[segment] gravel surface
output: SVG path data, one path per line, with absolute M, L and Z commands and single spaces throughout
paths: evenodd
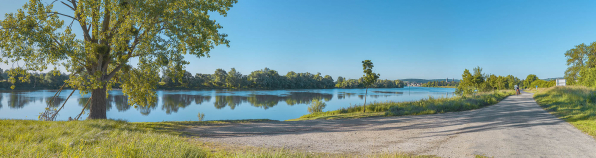
M 401 152 L 424 155 L 435 155 L 443 157 L 474 157 L 474 155 L 482 155 L 498 157 L 596 157 L 596 140 L 592 137 L 585 134 L 564 121 L 559 119 L 545 111 L 536 104 L 529 92 L 521 95 L 509 97 L 495 105 L 480 109 L 468 111 L 429 115 L 335 120 L 320 120 L 285 122 L 266 122 L 210 126 L 196 126 L 186 130 L 200 136 L 199 140 L 213 142 L 220 142 L 237 145 L 246 145 L 262 147 L 281 147 L 316 152 L 337 153 L 370 154 L 392 152 Z

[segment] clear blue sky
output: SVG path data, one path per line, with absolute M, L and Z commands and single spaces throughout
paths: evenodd
M 335 77 L 359 78 L 362 74 L 361 60 L 371 59 L 375 66 L 374 70 L 384 79 L 423 78 L 460 78 L 464 69 L 471 69 L 476 66 L 483 67 L 485 73 L 505 75 L 511 74 L 524 79 L 529 74 L 536 74 L 539 78 L 562 77 L 566 68 L 564 52 L 581 43 L 590 43 L 596 41 L 596 21 L 593 17 L 596 13 L 596 1 L 503 1 L 421 0 L 401 1 L 299 0 L 240 0 L 229 12 L 227 17 L 214 16 L 224 28 L 220 31 L 229 35 L 230 48 L 219 46 L 210 53 L 211 58 L 203 58 L 187 57 L 191 64 L 186 69 L 192 73 L 213 73 L 218 67 L 227 70 L 233 67 L 244 74 L 267 67 L 278 71 L 283 75 L 289 71 L 327 74 Z M 0 8 L 0 13 L 14 12 L 26 1 L 5 1 Z

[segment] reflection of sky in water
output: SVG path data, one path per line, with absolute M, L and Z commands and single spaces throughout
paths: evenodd
M 308 113 L 307 108 L 313 99 L 323 100 L 327 105 L 323 111 L 335 110 L 353 105 L 362 105 L 365 93 L 365 89 L 305 89 L 301 90 L 271 90 L 249 91 L 216 90 L 200 91 L 157 91 L 159 101 L 153 105 L 135 108 L 128 105 L 127 97 L 123 95 L 121 91 L 111 91 L 107 99 L 108 118 L 127 120 L 133 122 L 178 121 L 198 120 L 197 114 L 200 112 L 205 114 L 204 120 L 262 119 L 285 120 L 299 117 Z M 35 119 L 44 109 L 55 94 L 56 90 L 41 90 L 39 91 L 0 91 L 0 119 Z M 440 88 L 412 87 L 410 88 L 372 88 L 368 90 L 367 102 L 402 101 L 412 101 L 430 97 L 453 97 L 454 88 Z M 73 117 L 77 115 L 87 102 L 90 95 L 82 96 L 76 92 L 66 103 L 65 107 L 58 116 L 58 120 L 66 120 L 69 116 Z M 54 101 L 53 107 L 60 108 L 72 90 L 64 90 Z

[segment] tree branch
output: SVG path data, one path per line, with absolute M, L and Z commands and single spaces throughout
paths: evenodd
M 137 45 L 139 41 L 139 37 L 138 33 L 136 37 L 135 38 L 135 42 L 134 40 L 133 44 L 129 50 L 129 52 L 128 52 L 124 63 L 119 64 L 111 73 L 106 76 L 106 79 L 109 80 L 113 77 L 115 76 L 116 72 L 118 72 L 121 68 L 121 67 L 127 63 L 127 62 L 131 57 L 133 52 Z M 147 36 L 146 35 L 148 31 L 144 31 L 146 32 L 143 32 L 143 36 Z
M 61 3 L 70 8 L 74 11 L 75 11 L 77 10 L 73 7 L 69 5 L 62 1 L 61 2 Z
M 78 21 L 78 19 L 69 15 L 63 14 L 64 13 L 54 12 L 45 12 L 47 13 L 51 13 L 60 15 L 68 17 Z
M 114 77 L 117 72 L 121 70 L 119 69 L 123 68 L 121 67 L 127 62 L 123 63 L 122 63 L 115 68 L 112 72 L 109 73 L 111 74 L 106 75 L 105 79 L 109 81 L 110 79 Z
M 83 31 L 85 40 L 90 41 L 91 39 L 90 35 L 89 34 L 89 28 L 87 26 L 86 22 L 83 21 L 83 22 L 80 21 L 81 17 L 81 14 L 83 13 L 78 13 L 80 14 L 75 15 L 77 19 L 78 22 L 79 20 L 79 23 Z M 70 3 L 71 1 L 71 3 L 73 7 L 73 8 L 77 8 L 77 4 L 76 0 L 69 0 Z

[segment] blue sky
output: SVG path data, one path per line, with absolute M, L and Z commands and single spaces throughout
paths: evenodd
M 426 78 L 460 78 L 463 70 L 479 66 L 483 68 L 485 73 L 500 75 L 513 75 L 524 79 L 529 74 L 536 74 L 539 78 L 562 77 L 566 68 L 564 52 L 581 43 L 590 43 L 596 41 L 596 22 L 592 17 L 596 12 L 596 1 L 476 1 L 419 0 L 403 1 L 297 0 L 240 0 L 228 13 L 227 17 L 213 16 L 224 28 L 220 31 L 229 35 L 230 47 L 220 46 L 210 52 L 211 58 L 198 58 L 190 56 L 186 58 L 191 63 L 186 69 L 192 73 L 213 73 L 218 67 L 227 70 L 233 67 L 244 74 L 267 67 L 278 71 L 283 75 L 289 71 L 319 73 L 335 77 L 359 78 L 362 74 L 361 60 L 371 59 L 375 65 L 374 71 L 381 74 L 381 79 Z M 14 12 L 26 1 L 5 1 L 0 8 L 0 13 Z M 11 66 L 0 65 L 3 69 Z M 57 4 L 57 9 L 64 9 Z

